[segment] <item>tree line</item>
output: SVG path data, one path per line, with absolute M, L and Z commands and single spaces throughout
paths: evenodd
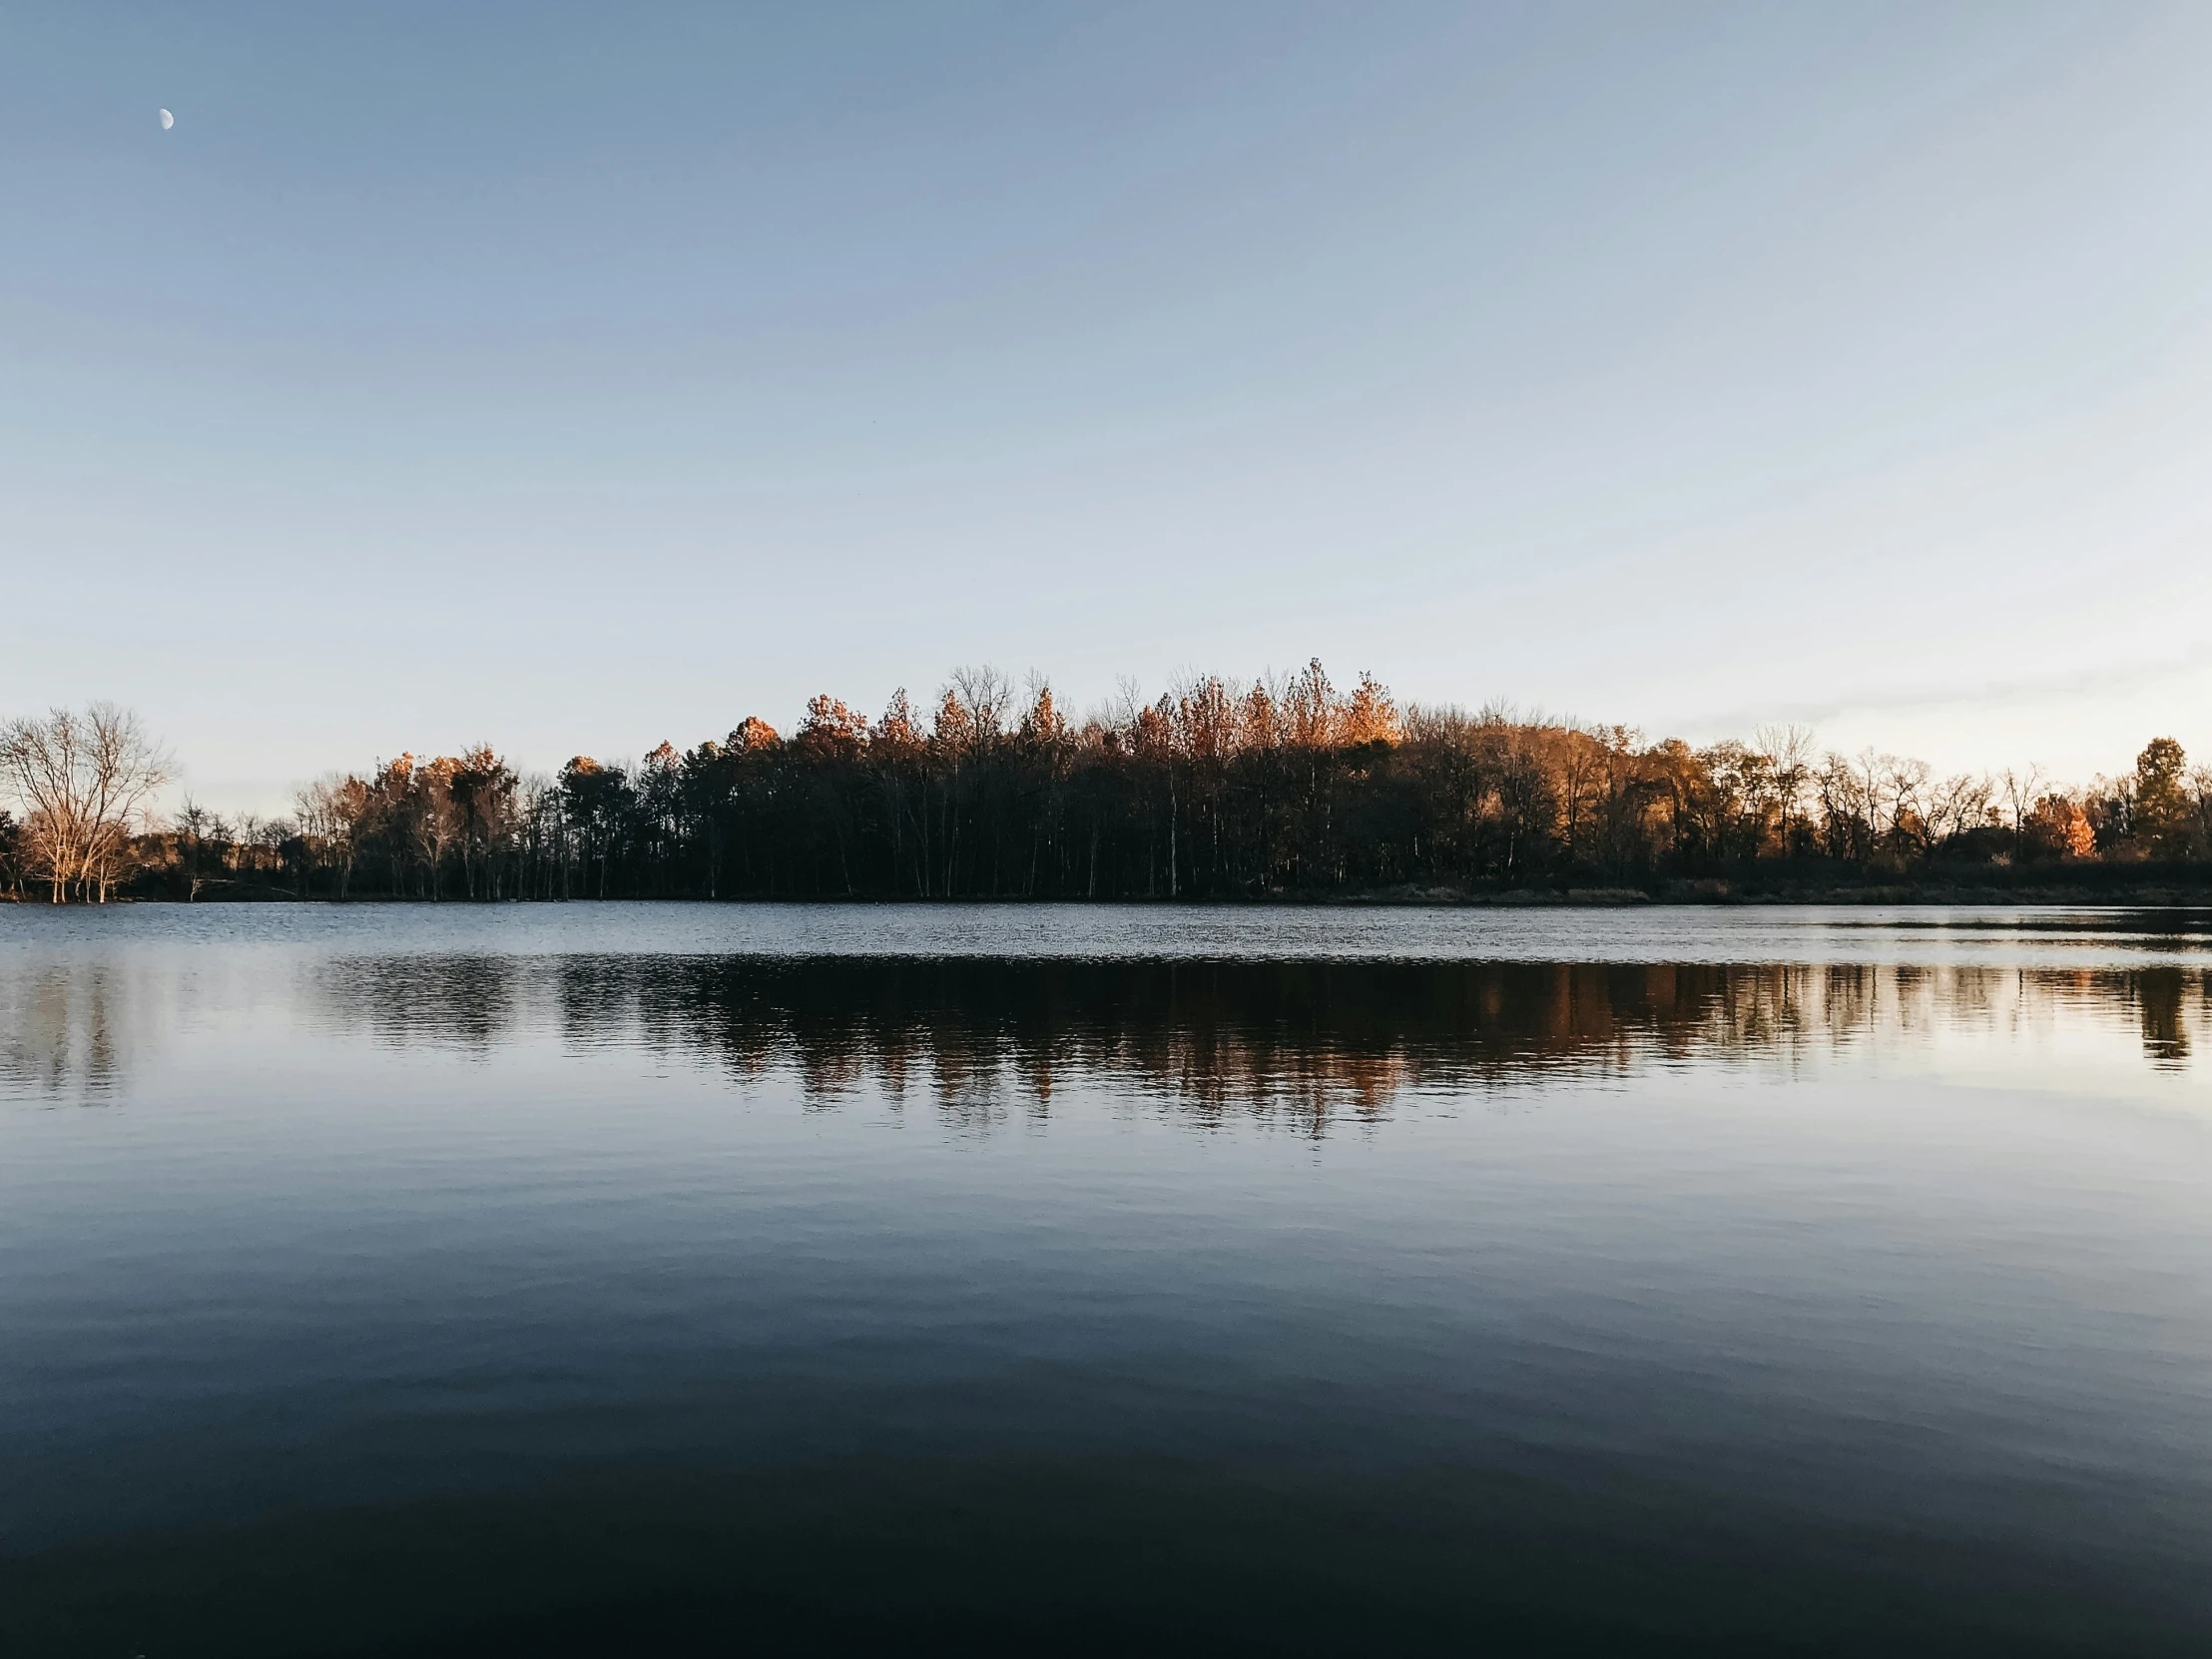
M 925 714 L 899 692 L 875 720 L 822 695 L 788 736 L 756 717 L 685 752 L 665 742 L 634 764 L 577 755 L 554 776 L 525 776 L 488 745 L 423 761 L 409 754 L 303 788 L 289 817 L 225 819 L 191 802 L 159 825 L 146 815 L 168 765 L 134 718 L 109 708 L 14 722 L 0 737 L 0 769 L 23 816 L 0 821 L 0 877 L 14 893 L 62 899 L 251 892 L 321 898 L 510 899 L 732 897 L 1218 899 L 1425 888 L 1472 892 L 1602 887 L 1684 891 L 2151 863 L 2167 868 L 2212 857 L 2212 776 L 2168 737 L 2147 744 L 2130 772 L 2067 789 L 2031 769 L 1945 777 L 1900 756 L 1822 753 L 1799 727 L 1699 748 L 1617 727 L 1521 716 L 1509 709 L 1401 708 L 1373 675 L 1340 689 L 1316 660 L 1294 675 L 1243 685 L 1195 675 L 1152 702 L 1130 692 L 1079 722 L 1066 717 L 1041 679 L 1021 690 L 991 668 L 958 670 Z

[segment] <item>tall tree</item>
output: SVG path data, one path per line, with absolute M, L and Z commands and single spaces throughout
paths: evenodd
M 2169 737 L 2154 738 L 2139 754 L 2133 776 L 2128 824 L 2128 838 L 2146 855 L 2156 857 L 2179 856 L 2187 850 L 2195 815 L 2189 795 L 2186 756 L 2181 745 Z

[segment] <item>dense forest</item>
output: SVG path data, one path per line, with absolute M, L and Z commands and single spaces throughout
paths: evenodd
M 2154 739 L 2125 774 L 2063 789 L 2033 770 L 1938 778 L 1923 763 L 1879 754 L 1821 754 L 1799 728 L 1700 748 L 1615 727 L 1398 705 L 1373 676 L 1340 690 L 1316 661 L 1293 677 L 1240 689 L 1211 676 L 1071 722 L 1041 681 L 1021 692 L 991 669 L 958 671 L 925 714 L 899 693 L 874 721 L 824 695 L 788 736 L 756 718 L 685 752 L 665 742 L 632 765 L 576 756 L 555 776 L 524 777 L 489 746 L 425 761 L 408 754 L 302 789 L 291 817 L 225 819 L 192 802 L 158 825 L 144 816 L 164 763 L 132 718 L 106 708 L 9 726 L 3 758 L 22 816 L 0 819 L 0 884 L 19 896 L 556 899 L 642 896 L 1196 899 L 1377 894 L 1640 892 L 1688 896 L 1924 885 L 2052 886 L 2111 892 L 2159 872 L 2196 887 L 2212 840 L 2212 769 L 2191 769 L 2179 743 Z

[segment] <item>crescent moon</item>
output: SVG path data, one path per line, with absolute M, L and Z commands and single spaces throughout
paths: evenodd
M 170 110 L 164 108 L 159 111 L 160 126 L 165 130 L 171 129 L 174 124 L 174 117 Z

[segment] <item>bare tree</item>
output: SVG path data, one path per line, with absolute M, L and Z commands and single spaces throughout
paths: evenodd
M 2024 845 L 2027 823 L 2049 780 L 2039 764 L 2031 764 L 2023 770 L 2006 769 L 1997 783 L 2010 820 L 2014 855 L 2019 855 Z
M 1815 735 L 1811 729 L 1795 724 L 1761 727 L 1754 735 L 1755 746 L 1768 765 L 1776 800 L 1777 831 L 1784 852 L 1795 851 L 1794 830 L 1804 811 L 1807 793 L 1814 781 Z
M 2000 783 L 1987 776 L 1954 775 L 1936 787 L 1927 798 L 1925 851 L 1957 839 L 1974 830 L 1999 825 L 2002 819 L 1996 809 Z
M 103 902 L 124 871 L 133 836 L 156 793 L 169 777 L 169 760 L 133 714 L 108 703 L 95 703 L 81 713 L 56 708 L 43 718 L 23 718 L 0 730 L 0 778 L 27 810 L 24 834 L 33 868 L 48 884 L 52 903 L 66 902 L 73 886 L 80 896 Z
M 336 897 L 346 898 L 352 872 L 364 835 L 371 830 L 377 799 L 373 786 L 355 775 L 330 775 L 296 792 L 295 805 L 298 825 L 313 859 L 336 872 Z
M 441 899 L 441 880 L 444 858 L 463 832 L 463 814 L 453 795 L 452 783 L 461 763 L 453 757 L 440 757 L 414 772 L 411 828 L 416 850 L 427 866 L 430 898 Z
M 173 822 L 178 866 L 186 886 L 187 902 L 195 902 L 205 879 L 203 864 L 213 837 L 211 832 L 218 821 L 211 812 L 188 795 Z
M 946 695 L 956 700 L 967 716 L 965 735 L 969 747 L 978 752 L 988 749 L 1005 730 L 1013 701 L 1013 687 L 1007 676 L 993 667 L 985 665 L 954 669 Z

